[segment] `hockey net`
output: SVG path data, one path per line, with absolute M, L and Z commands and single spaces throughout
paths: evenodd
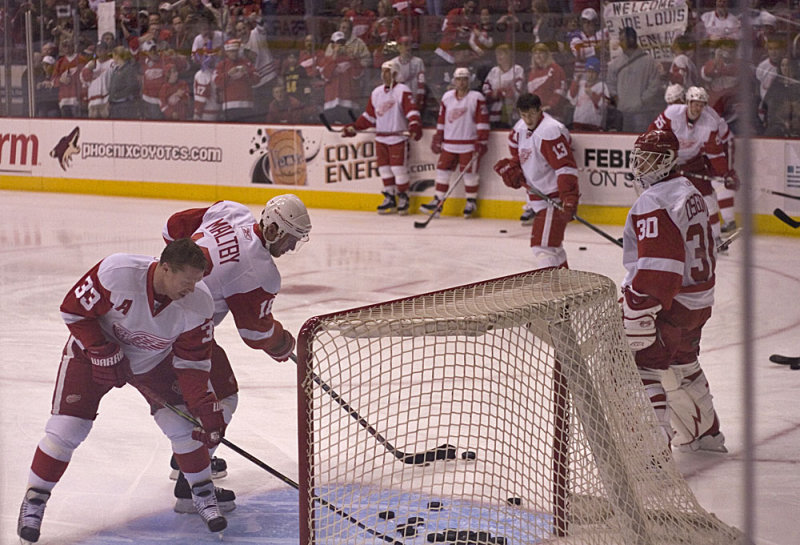
M 313 318 L 304 325 L 299 338 L 300 526 L 302 544 L 416 543 L 503 544 L 733 544 L 741 540 L 741 533 L 702 509 L 663 445 L 659 429 L 624 338 L 614 282 L 594 273 L 560 269 L 520 274 Z

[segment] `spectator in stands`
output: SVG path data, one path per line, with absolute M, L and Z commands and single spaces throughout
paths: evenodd
M 297 99 L 288 95 L 283 84 L 279 83 L 272 88 L 272 99 L 269 104 L 268 111 L 265 121 L 271 124 L 288 124 L 295 125 L 303 122 L 303 104 Z
M 332 34 L 330 43 L 320 61 L 320 75 L 325 83 L 323 112 L 330 123 L 350 123 L 352 120 L 350 112 L 356 109 L 359 90 L 358 80 L 363 74 L 364 69 L 359 59 L 351 54 L 346 47 L 346 37 L 341 31 L 337 31 Z
M 129 49 L 124 46 L 116 46 L 112 53 L 114 64 L 109 80 L 109 93 L 110 119 L 138 119 L 141 90 L 138 68 Z
M 202 61 L 201 57 L 209 52 L 221 52 L 223 47 L 224 39 L 224 35 L 220 30 L 216 30 L 206 19 L 202 18 L 197 21 L 198 32 L 193 41 L 191 50 L 193 59 L 198 66 Z M 202 52 L 198 56 L 198 50 Z
M 475 74 L 479 82 L 483 80 L 491 69 L 494 64 L 494 57 L 490 52 L 496 46 L 495 38 L 494 25 L 492 20 L 492 16 L 487 8 L 482 8 L 478 16 L 478 23 L 473 28 L 469 41 L 470 55 L 461 61 L 471 68 Z
M 34 116 L 42 118 L 57 118 L 61 116 L 58 100 L 58 89 L 54 87 L 52 79 L 53 71 L 56 59 L 49 55 L 43 56 L 38 52 L 34 53 L 33 66 L 34 100 Z M 27 116 L 29 109 L 28 104 L 28 79 L 26 70 L 22 76 L 22 95 L 24 107 L 23 112 Z
M 565 119 L 565 109 L 566 77 L 563 69 L 553 60 L 550 48 L 545 43 L 539 43 L 532 46 L 531 67 L 529 71 L 526 86 L 528 93 L 537 95 L 541 102 L 541 109 L 561 122 Z
M 217 90 L 214 80 L 214 73 L 216 65 L 218 61 L 218 55 L 213 51 L 207 51 L 201 50 L 196 57 L 200 59 L 200 68 L 195 74 L 193 80 L 193 92 L 194 112 L 193 117 L 195 120 L 208 121 L 218 121 L 220 109 Z
M 188 59 L 190 57 L 192 50 L 193 37 L 183 19 L 181 16 L 177 15 L 171 19 L 171 31 L 170 46 L 176 53 L 183 56 Z
M 768 37 L 776 32 L 777 22 L 777 18 L 762 7 L 762 0 L 749 0 L 749 7 L 742 12 L 741 19 L 748 18 L 751 28 L 752 36 L 753 58 L 756 63 L 762 59 L 768 44 Z
M 522 94 L 524 86 L 524 71 L 522 66 L 513 63 L 511 47 L 507 44 L 500 44 L 495 49 L 496 65 L 492 67 L 483 82 L 482 90 L 489 110 L 489 120 L 491 128 L 505 128 L 509 129 L 517 122 L 516 102 L 518 97 Z
M 412 54 L 412 40 L 410 36 L 402 36 L 397 41 L 397 46 L 398 54 L 395 60 L 395 66 L 397 70 L 396 82 L 403 83 L 409 87 L 415 99 L 417 106 L 421 113 L 423 112 L 426 99 L 426 78 L 424 61 L 419 57 Z
M 364 0 L 351 0 L 350 5 L 350 9 L 345 10 L 344 17 L 350 21 L 352 26 L 352 35 L 367 43 L 371 42 L 370 31 L 377 17 L 374 11 L 364 8 Z
M 701 37 L 712 42 L 723 39 L 728 39 L 739 40 L 741 37 L 741 21 L 728 10 L 729 0 L 716 0 L 716 6 L 714 10 L 701 14 Z
M 162 26 L 160 16 L 156 13 L 148 15 L 146 30 L 140 36 L 132 38 L 129 42 L 129 46 L 133 52 L 137 52 L 144 42 L 151 41 L 155 44 L 165 41 L 169 42 L 171 38 L 171 32 Z
M 263 119 L 266 115 L 272 96 L 271 90 L 275 83 L 280 68 L 279 63 L 274 57 L 270 48 L 268 39 L 265 18 L 259 18 L 258 25 L 246 34 L 244 45 L 244 52 L 255 68 L 257 78 L 253 90 L 254 109 L 253 114 L 255 119 Z
M 585 71 L 582 77 L 575 76 L 570 87 L 568 98 L 570 102 L 574 107 L 572 128 L 575 130 L 596 131 L 602 130 L 604 123 L 606 109 L 610 99 L 608 88 L 605 83 L 600 80 L 600 60 L 596 57 L 588 57 L 585 62 Z
M 68 40 L 62 42 L 60 49 L 63 53 L 57 60 L 54 69 L 52 82 L 54 87 L 58 88 L 59 106 L 61 113 L 61 117 L 74 118 L 81 117 L 81 95 L 82 87 L 80 79 L 80 72 L 88 59 L 75 52 L 74 42 Z
M 688 35 L 684 34 L 676 37 L 672 45 L 672 51 L 674 55 L 670 69 L 669 79 L 670 83 L 679 84 L 684 88 L 687 88 L 696 85 L 700 82 L 700 78 L 698 70 L 693 58 L 692 59 L 695 45 Z
M 375 59 L 375 54 L 382 53 L 383 45 L 398 39 L 402 35 L 400 18 L 394 15 L 391 0 L 379 0 L 377 7 L 377 16 L 373 22 L 368 33 L 368 37 L 364 39 L 370 46 L 374 48 L 373 63 L 374 66 L 379 66 L 387 59 L 384 55 Z
M 787 138 L 800 138 L 800 82 L 797 78 L 798 72 L 796 62 L 786 56 L 779 61 L 779 71 L 775 76 L 761 103 L 761 107 L 765 115 L 765 126 L 764 135 L 769 136 Z
M 163 118 L 168 120 L 177 121 L 185 120 L 189 119 L 191 110 L 191 97 L 189 88 L 185 81 L 180 80 L 178 68 L 173 64 L 168 64 L 165 68 L 166 76 L 166 80 L 162 85 L 159 96 Z
M 574 58 L 573 76 L 582 76 L 585 69 L 585 60 L 590 57 L 603 58 L 606 47 L 607 41 L 605 30 L 600 28 L 600 23 L 598 14 L 596 10 L 592 8 L 586 8 L 581 12 L 580 23 L 580 30 L 570 39 L 569 44 L 570 49 Z
M 399 31 L 400 35 L 407 35 L 411 37 L 414 44 L 419 44 L 421 37 L 420 31 L 421 23 L 421 17 L 426 14 L 426 0 L 391 0 L 392 7 L 397 15 L 400 26 Z
M 242 45 L 240 40 L 230 39 L 224 43 L 224 58 L 216 65 L 214 80 L 219 94 L 222 119 L 229 122 L 245 122 L 253 120 L 253 85 L 258 81 L 254 65 L 245 57 L 239 55 Z
M 96 57 L 87 63 L 81 73 L 81 77 L 88 90 L 88 118 L 95 118 L 108 119 L 110 112 L 108 93 L 108 88 L 113 62 L 111 52 L 106 43 L 101 41 L 96 45 Z
M 546 0 L 533 0 L 531 4 L 531 10 L 533 17 L 533 40 L 534 44 L 542 43 L 548 46 L 550 51 L 558 51 L 558 45 L 560 42 L 560 17 L 556 14 L 551 12 Z
M 767 40 L 767 57 L 756 67 L 755 76 L 759 84 L 759 97 L 763 99 L 773 80 L 778 73 L 780 64 L 786 53 L 786 49 L 784 39 L 776 35 L 772 35 Z
M 115 35 L 111 32 L 104 32 L 100 38 L 100 42 L 104 43 L 107 47 L 109 52 L 113 51 L 117 44 Z
M 325 54 L 324 48 L 318 47 L 315 43 L 313 35 L 309 34 L 304 37 L 303 47 L 300 51 L 298 60 L 301 67 L 305 70 L 307 75 L 311 78 L 319 78 L 319 69 L 321 57 Z
M 139 35 L 139 20 L 130 0 L 124 0 L 121 5 L 118 17 L 117 27 L 120 32 L 119 38 L 116 42 L 123 42 L 127 44 L 132 37 Z
M 732 40 L 721 39 L 716 42 L 713 52 L 713 57 L 704 64 L 701 69 L 701 78 L 704 86 L 709 92 L 709 105 L 730 124 L 734 120 L 736 115 L 735 106 L 740 78 L 739 67 L 735 53 L 737 44 Z M 743 70 L 743 74 L 747 72 Z
M 168 2 L 163 2 L 159 4 L 158 11 L 161 21 L 162 27 L 167 28 L 172 24 L 173 16 L 173 12 L 172 5 Z
M 622 32 L 620 43 L 623 54 L 609 64 L 608 86 L 610 93 L 623 117 L 622 123 L 625 132 L 643 133 L 650 123 L 664 108 L 663 96 L 667 85 L 667 74 L 663 66 L 652 57 L 638 47 L 636 30 L 631 27 L 625 27 Z
M 97 29 L 97 14 L 90 7 L 88 0 L 79 0 L 77 6 L 79 24 L 79 28 L 81 32 L 89 30 Z
M 469 41 L 473 34 L 473 30 L 477 24 L 475 17 L 476 0 L 467 0 L 461 8 L 454 8 L 448 12 L 442 26 L 440 42 L 431 58 L 430 69 L 431 76 L 430 83 L 432 93 L 436 96 L 442 96 L 444 92 L 450 83 L 452 72 L 458 64 L 464 63 L 465 57 L 469 58 Z
M 166 61 L 159 53 L 154 41 L 148 40 L 140 44 L 141 54 L 139 64 L 142 76 L 142 93 L 141 114 L 143 119 L 158 120 L 163 119 L 160 98 L 161 87 L 167 79 L 165 71 Z

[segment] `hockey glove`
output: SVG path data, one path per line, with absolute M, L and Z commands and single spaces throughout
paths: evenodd
M 577 177 L 573 175 L 559 175 L 557 181 L 559 198 L 562 204 L 562 213 L 566 218 L 567 222 L 572 221 L 577 211 L 579 195 Z
M 740 180 L 735 170 L 729 170 L 724 176 L 724 184 L 725 188 L 735 191 L 739 189 L 740 185 Z
M 285 330 L 278 334 L 279 338 L 275 340 L 272 347 L 265 350 L 272 358 L 279 362 L 284 362 L 288 360 L 294 349 L 295 345 L 295 340 L 291 333 Z
M 419 141 L 422 136 L 422 127 L 420 123 L 416 122 L 412 122 L 409 126 L 409 132 L 411 136 L 415 141 Z
M 224 435 L 226 426 L 220 402 L 210 395 L 209 400 L 196 407 L 192 412 L 195 417 L 200 423 L 202 427 L 195 427 L 192 432 L 192 438 L 205 444 L 208 448 L 212 448 L 220 443 Z
M 477 141 L 474 145 L 474 150 L 478 157 L 482 157 L 488 150 L 488 145 L 486 141 Z
M 647 348 L 655 342 L 657 335 L 657 331 L 655 323 L 657 313 L 662 309 L 662 305 L 655 299 L 646 295 L 640 295 L 629 288 L 625 288 L 621 300 L 623 316 L 623 325 L 630 348 L 635 352 Z
M 442 148 L 443 136 L 441 132 L 437 132 L 434 136 L 431 143 L 431 151 L 435 154 L 439 154 L 442 152 Z
M 126 377 L 129 371 L 129 361 L 117 344 L 109 342 L 103 345 L 89 347 L 86 351 L 91 363 L 92 379 L 95 383 L 106 386 L 121 387 L 125 385 L 126 381 Z
M 355 137 L 357 133 L 357 131 L 354 123 L 352 123 L 344 126 L 342 132 L 342 136 L 345 137 Z
M 517 189 L 521 187 L 525 184 L 524 175 L 519 163 L 519 162 L 512 159 L 505 158 L 498 161 L 494 166 L 494 170 L 502 179 L 505 185 L 513 189 Z

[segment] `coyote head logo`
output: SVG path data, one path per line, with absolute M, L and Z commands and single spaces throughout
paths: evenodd
M 80 152 L 80 147 L 78 143 L 78 139 L 80 135 L 79 127 L 76 126 L 69 134 L 61 138 L 55 147 L 50 152 L 50 156 L 57 159 L 61 168 L 65 171 L 70 164 L 73 156 Z

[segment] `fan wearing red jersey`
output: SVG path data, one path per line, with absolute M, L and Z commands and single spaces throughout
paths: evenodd
M 408 215 L 409 205 L 408 191 L 409 179 L 407 163 L 408 141 L 408 133 L 418 142 L 422 135 L 420 116 L 411 88 L 402 83 L 398 83 L 397 78 L 399 70 L 396 58 L 383 63 L 381 67 L 382 84 L 376 87 L 371 93 L 365 110 L 355 122 L 345 126 L 342 133 L 343 137 L 354 137 L 359 130 L 376 127 L 376 150 L 378 170 L 382 180 L 384 201 L 377 207 L 378 214 L 389 214 L 395 212 L 401 215 Z
M 482 93 L 469 89 L 470 73 L 466 67 L 455 69 L 453 80 L 454 88 L 445 92 L 441 100 L 437 123 L 437 130 L 432 140 L 431 149 L 435 154 L 439 154 L 436 173 L 435 196 L 429 203 L 421 205 L 421 211 L 428 214 L 438 214 L 450 185 L 450 178 L 456 170 L 464 171 L 463 175 L 466 197 L 466 202 L 463 214 L 465 218 L 473 217 L 477 210 L 477 196 L 479 188 L 478 172 L 480 159 L 488 149 L 489 123 L 489 116 L 485 98 Z M 472 160 L 477 154 L 477 160 Z
M 275 196 L 267 202 L 258 222 L 246 205 L 230 201 L 219 201 L 209 207 L 190 209 L 175 213 L 168 220 L 162 233 L 166 242 L 182 237 L 192 237 L 206 254 L 209 265 L 204 278 L 214 302 L 214 324 L 219 325 L 230 311 L 240 336 L 249 347 L 262 351 L 280 363 L 288 360 L 295 346 L 295 339 L 274 316 L 272 310 L 275 299 L 281 288 L 281 276 L 273 259 L 298 249 L 308 240 L 311 224 L 306 207 L 299 198 L 291 194 Z M 222 347 L 212 340 L 210 381 L 214 391 L 220 401 L 226 423 L 230 422 L 238 404 L 238 384 L 229 360 Z M 223 460 L 215 458 L 217 464 L 224 467 Z
M 538 268 L 568 267 L 566 253 L 563 247 L 563 241 L 566 225 L 572 220 L 577 208 L 579 197 L 576 163 L 572 152 L 570 134 L 564 125 L 542 110 L 542 101 L 537 95 L 526 93 L 519 97 L 516 106 L 521 118 L 510 131 L 508 144 L 511 158 L 500 159 L 493 167 L 507 186 L 516 189 L 525 187 L 528 192 L 529 207 L 534 213 L 530 243 Z M 561 202 L 563 211 L 544 200 L 535 191 Z
M 87 437 L 97 416 L 101 400 L 113 387 L 123 387 L 128 381 L 148 399 L 155 422 L 170 440 L 176 459 L 188 482 L 186 493 L 175 505 L 178 512 L 199 512 L 210 531 L 219 531 L 225 528 L 223 499 L 232 510 L 235 494 L 212 486 L 209 448 L 221 442 L 226 426 L 216 396 L 208 388 L 213 332 L 213 300 L 206 286 L 201 282 L 206 265 L 206 255 L 192 240 L 184 238 L 167 244 L 159 260 L 147 256 L 116 254 L 106 257 L 85 274 L 70 290 L 61 304 L 61 314 L 71 334 L 62 353 L 50 417 L 34 455 L 18 522 L 17 532 L 24 542 L 38 542 L 45 507 L 52 491 L 66 470 L 74 451 Z M 164 401 L 188 411 L 203 425 L 201 429 L 161 405 Z
M 643 190 L 629 211 L 623 233 L 623 263 L 627 272 L 622 284 L 623 325 L 645 388 L 664 433 L 665 449 L 674 443 L 683 451 L 701 450 L 727 452 L 707 380 L 698 361 L 702 328 L 711 315 L 714 298 L 716 251 L 707 205 L 703 197 L 687 178 L 677 173 L 679 142 L 675 134 L 668 130 L 650 130 L 637 138 L 631 160 L 636 187 Z M 678 387 L 667 393 L 662 382 L 664 370 L 674 373 Z M 673 426 L 678 433 L 673 437 Z

